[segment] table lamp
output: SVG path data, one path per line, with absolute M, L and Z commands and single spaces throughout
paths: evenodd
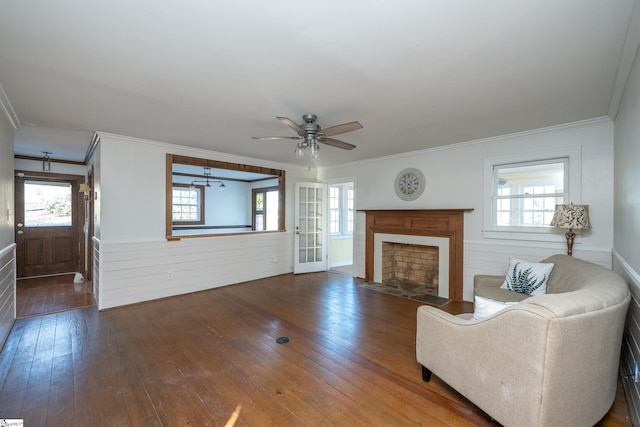
M 554 215 L 550 224 L 552 226 L 570 230 L 565 235 L 567 241 L 568 255 L 571 256 L 575 235 L 574 230 L 591 229 L 591 226 L 589 218 L 589 205 L 557 204 L 555 207 Z

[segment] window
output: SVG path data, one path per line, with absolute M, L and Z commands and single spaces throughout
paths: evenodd
M 173 183 L 172 197 L 173 201 L 172 208 L 172 219 L 174 224 L 204 224 L 204 187 L 199 185 L 191 186 L 184 184 Z
M 279 222 L 278 218 L 279 196 L 278 187 L 270 187 L 272 188 L 253 189 L 253 229 L 259 231 L 278 230 L 278 226 Z
M 485 225 L 484 236 L 490 238 L 501 238 L 527 240 L 543 240 L 550 241 L 556 237 L 550 224 L 556 204 L 571 203 L 579 203 L 580 185 L 580 148 L 571 148 L 535 155 L 521 155 L 505 158 L 485 160 Z
M 548 227 L 554 214 L 555 205 L 564 203 L 568 195 L 565 191 L 567 178 L 566 174 L 568 158 L 516 164 L 498 165 L 494 166 L 494 205 L 496 210 L 494 227 Z
M 353 185 L 349 184 L 340 184 L 329 186 L 329 209 L 330 233 L 333 235 L 349 235 L 353 234 L 355 217 L 354 206 L 354 192 Z
M 24 186 L 24 225 L 28 227 L 61 226 L 72 226 L 72 207 L 71 184 L 66 183 L 31 181 L 25 181 Z
M 348 234 L 353 234 L 354 230 L 355 220 L 354 192 L 353 185 L 352 186 L 347 187 L 347 215 L 346 219 L 347 231 Z
M 330 217 L 330 232 L 333 234 L 339 234 L 341 230 L 341 196 L 342 191 L 340 186 L 331 186 L 329 189 L 329 201 L 330 209 L 329 207 Z

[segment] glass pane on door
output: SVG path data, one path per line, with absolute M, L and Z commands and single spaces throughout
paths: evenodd
M 72 226 L 72 196 L 70 183 L 48 183 L 33 181 L 25 181 L 24 186 L 24 226 L 29 227 L 62 226 Z
M 324 217 L 324 194 L 327 188 L 326 184 L 312 183 L 297 183 L 298 188 L 297 193 L 298 200 L 296 202 L 296 249 L 297 259 L 294 263 L 294 272 L 298 273 L 316 271 L 326 270 L 326 257 Z

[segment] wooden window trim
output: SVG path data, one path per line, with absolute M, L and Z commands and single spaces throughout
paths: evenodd
M 276 191 L 280 192 L 280 186 L 273 186 L 269 187 L 257 188 L 252 189 L 252 229 L 256 231 L 268 231 L 266 230 L 256 230 L 256 219 L 255 221 L 257 211 L 256 206 L 256 193 L 264 193 L 263 204 L 263 211 L 262 209 L 263 217 L 263 224 L 266 228 L 267 221 L 266 223 L 266 206 L 267 202 L 266 197 L 266 193 L 272 191 Z
M 184 238 L 213 237 L 236 235 L 245 235 L 251 233 L 262 233 L 285 232 L 286 181 L 286 171 L 278 169 L 228 162 L 219 161 L 210 159 L 198 158 L 188 156 L 166 153 L 165 164 L 165 236 L 168 241 L 178 241 Z M 210 234 L 180 235 L 173 235 L 172 203 L 173 167 L 173 163 L 215 168 L 258 173 L 267 175 L 271 175 L 278 180 L 279 199 L 278 214 L 278 230 L 270 231 L 234 232 L 230 233 Z

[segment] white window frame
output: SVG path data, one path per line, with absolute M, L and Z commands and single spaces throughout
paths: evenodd
M 341 235 L 343 230 L 343 216 L 342 212 L 343 208 L 342 198 L 343 192 L 343 187 L 339 185 L 331 185 L 328 187 L 329 191 L 329 230 L 331 235 Z M 334 223 L 337 224 L 338 231 L 333 231 Z M 337 199 L 337 205 L 339 206 L 334 206 L 334 199 Z M 338 194 L 335 198 L 333 194 L 336 190 Z M 338 216 L 334 222 L 334 215 Z
M 349 238 L 353 237 L 354 230 L 348 231 L 350 218 L 351 220 L 352 226 L 355 230 L 355 205 L 352 210 L 349 209 L 349 191 L 351 190 L 353 196 L 352 201 L 355 196 L 355 186 L 350 186 L 345 183 L 337 183 L 333 184 L 329 184 L 329 188 L 333 187 L 340 187 L 339 206 L 336 210 L 331 208 L 331 190 L 329 189 L 329 201 L 328 205 L 329 219 L 329 230 L 331 230 L 331 212 L 335 210 L 338 211 L 339 219 L 339 224 L 340 232 L 330 232 L 330 236 L 333 238 L 337 237 L 341 237 Z M 349 214 L 351 212 L 351 218 Z
M 495 225 L 495 214 L 496 210 L 495 195 L 496 184 L 494 176 L 494 170 L 495 166 L 514 165 L 525 163 L 543 163 L 553 159 L 564 158 L 568 159 L 567 165 L 568 169 L 565 173 L 568 184 L 564 192 L 568 194 L 565 203 L 581 204 L 581 147 L 569 147 L 564 149 L 536 152 L 502 157 L 488 158 L 484 159 L 484 228 L 483 232 L 484 238 L 538 241 L 559 241 L 564 238 L 564 234 L 558 233 L 556 228 L 550 226 L 542 227 L 499 227 Z

